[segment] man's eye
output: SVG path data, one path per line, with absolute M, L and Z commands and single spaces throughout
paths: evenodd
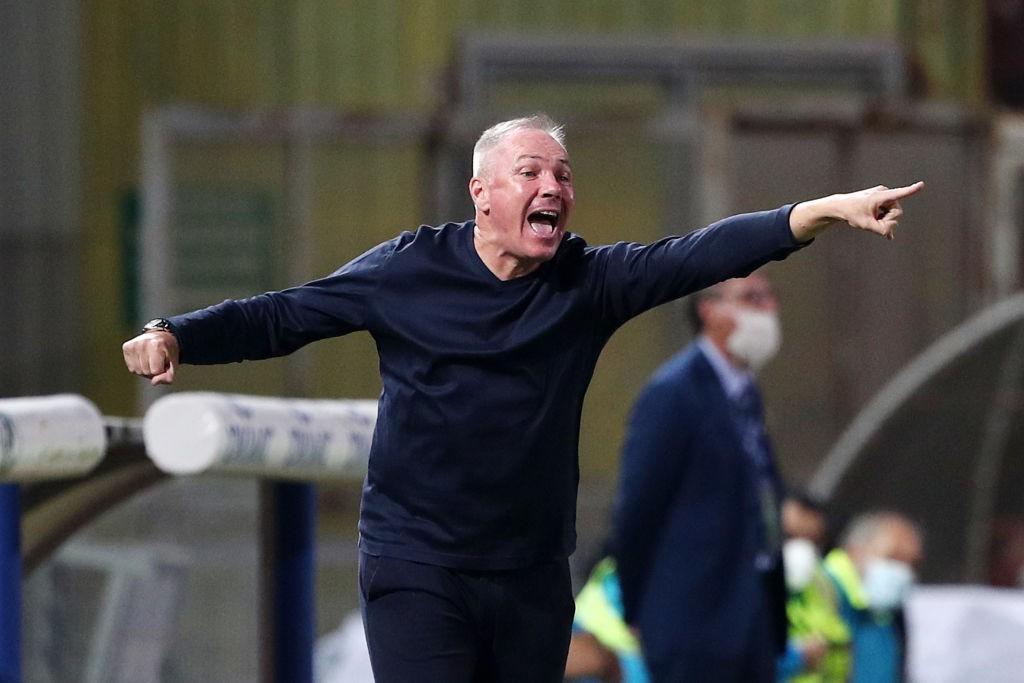
M 571 179 L 569 175 L 565 174 L 564 174 L 559 177 L 559 178 L 561 182 L 567 182 L 565 183 L 571 182 Z
M 529 170 L 525 170 L 521 172 L 521 174 L 528 177 L 533 177 L 537 175 L 536 171 Z

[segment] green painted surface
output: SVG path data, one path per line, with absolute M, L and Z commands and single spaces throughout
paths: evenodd
M 175 4 L 149 0 L 93 0 L 83 11 L 84 132 L 83 219 L 85 224 L 84 285 L 87 291 L 87 391 L 107 414 L 134 414 L 138 382 L 123 370 L 119 344 L 135 330 L 123 318 L 127 262 L 120 229 L 120 198 L 140 181 L 140 116 L 148 109 L 168 103 L 185 102 L 235 110 L 315 105 L 353 113 L 433 113 L 444 106 L 448 94 L 443 83 L 460 35 L 473 31 L 541 31 L 550 36 L 590 33 L 635 36 L 751 36 L 761 38 L 847 37 L 890 39 L 905 44 L 920 73 L 925 94 L 972 103 L 980 101 L 983 51 L 981 10 L 965 0 L 737 0 L 711 3 L 695 0 L 524 0 L 481 3 L 477 0 L 289 0 L 184 0 Z M 420 222 L 423 148 L 413 142 L 393 142 L 324 151 L 316 162 L 313 223 L 316 239 L 313 277 L 322 275 L 368 247 Z M 573 226 L 594 243 L 622 238 L 645 240 L 662 234 L 655 198 L 643 178 L 655 165 L 652 154 L 629 141 L 592 136 L 576 141 L 569 132 L 579 180 L 581 205 Z M 674 346 L 671 314 L 656 312 L 629 326 L 610 346 L 600 365 L 587 407 L 583 446 L 598 463 L 614 463 L 628 405 L 640 381 Z M 505 85 L 495 95 L 500 107 L 545 108 L 555 115 L 595 111 L 633 117 L 658 108 L 662 94 L 648 84 L 580 84 L 573 87 Z M 355 337 L 321 344 L 311 352 L 315 395 L 374 396 L 380 387 L 372 342 Z M 278 361 L 204 370 L 215 384 L 268 393 L 281 392 L 287 371 Z M 288 241 L 288 226 L 275 224 L 274 248 Z M 193 382 L 182 372 L 184 387 Z

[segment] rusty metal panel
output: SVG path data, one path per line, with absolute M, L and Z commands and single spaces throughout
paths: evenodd
M 806 250 L 768 268 L 781 294 L 785 341 L 781 355 L 765 372 L 766 392 L 783 468 L 793 481 L 806 481 L 846 423 L 895 373 L 934 340 L 981 307 L 992 289 L 985 249 L 984 207 L 964 191 L 986 176 L 985 158 L 976 151 L 984 147 L 988 128 L 967 116 L 936 115 L 918 107 L 897 112 L 860 117 L 766 115 L 739 116 L 728 139 L 732 204 L 727 212 L 751 209 L 838 191 L 851 191 L 881 183 L 893 186 L 923 179 L 928 184 L 924 193 L 908 201 L 907 214 L 893 243 L 847 229 L 832 229 Z

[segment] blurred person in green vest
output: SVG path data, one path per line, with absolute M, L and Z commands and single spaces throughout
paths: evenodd
M 827 527 L 826 511 L 822 503 L 804 492 L 790 492 L 782 503 L 782 525 L 786 540 L 783 547 L 784 573 L 788 595 L 786 610 L 789 623 L 787 651 L 779 660 L 778 680 L 787 683 L 841 683 L 847 680 L 850 669 L 850 633 L 839 611 L 838 589 L 826 573 L 822 563 L 821 553 L 826 541 Z
M 890 683 L 904 680 L 905 662 L 905 638 L 902 608 L 904 599 L 915 580 L 915 569 L 923 557 L 923 543 L 920 529 L 911 521 L 899 513 L 883 511 L 863 514 L 853 519 L 845 531 L 838 548 L 831 551 L 825 558 L 824 568 L 836 589 L 840 614 L 849 632 L 852 644 L 850 682 L 855 683 Z
M 650 677 L 643 662 L 640 646 L 635 633 L 624 621 L 621 592 L 614 558 L 604 557 L 592 570 L 587 582 L 577 595 L 572 637 L 566 671 L 566 679 L 577 683 L 590 683 L 598 681 L 605 683 L 650 683 Z

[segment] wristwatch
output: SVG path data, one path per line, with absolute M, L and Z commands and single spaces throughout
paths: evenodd
M 144 333 L 154 331 L 161 331 L 173 334 L 173 329 L 169 321 L 164 318 L 156 318 L 148 322 L 143 326 L 142 331 Z

